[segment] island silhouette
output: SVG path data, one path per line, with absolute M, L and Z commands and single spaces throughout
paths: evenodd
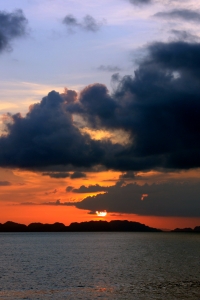
M 53 224 L 33 223 L 26 225 L 17 223 L 10 221 L 5 222 L 7 223 L 1 224 L 0 222 L 0 232 L 164 232 L 160 229 L 154 228 L 138 222 L 123 220 L 113 220 L 109 222 L 100 220 L 98 221 L 91 221 L 78 223 L 78 222 L 71 223 L 68 227 L 62 223 L 57 222 Z M 170 232 L 200 232 L 200 226 L 196 226 L 194 229 L 190 228 L 182 228 L 184 229 L 176 228 Z
M 71 223 L 68 227 L 62 223 L 57 222 L 53 224 L 33 223 L 26 225 L 17 223 L 10 221 L 0 225 L 0 232 L 105 232 L 120 231 L 125 232 L 129 231 L 142 232 L 161 232 L 162 230 L 155 228 L 150 227 L 145 225 L 138 222 L 115 220 L 109 222 L 101 220 L 97 221 L 91 221 L 78 223 L 78 222 Z

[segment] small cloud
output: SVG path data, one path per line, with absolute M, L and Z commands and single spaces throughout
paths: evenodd
M 24 202 L 20 203 L 20 205 L 24 205 L 29 206 L 34 205 L 32 206 L 37 205 L 35 206 L 40 205 L 55 206 L 73 206 L 78 202 L 61 202 L 60 199 L 55 200 L 57 201 L 52 201 L 40 203 L 28 202 Z
M 119 83 L 121 81 L 121 77 L 119 73 L 114 73 L 111 77 L 111 82 L 115 82 Z
M 12 184 L 8 181 L 0 181 L 0 186 L 10 186 Z
M 175 35 L 176 39 L 179 41 L 184 41 L 193 42 L 199 39 L 198 36 L 192 34 L 184 30 L 171 30 L 170 32 Z
M 61 202 L 59 198 L 58 200 L 54 201 L 45 202 L 41 203 L 41 205 L 45 205 L 56 206 L 74 206 L 75 204 L 75 202 Z
M 57 190 L 55 189 L 51 192 L 46 192 L 45 195 L 48 195 L 57 193 Z
M 126 179 L 135 179 L 137 177 L 134 172 L 130 171 L 128 171 L 124 173 L 119 176 L 119 179 L 123 179 L 121 180 Z
M 41 175 L 46 176 L 48 176 L 52 178 L 55 178 L 59 179 L 64 178 L 68 178 L 68 177 L 72 179 L 82 178 L 86 178 L 88 176 L 84 173 L 79 171 L 76 171 L 72 173 L 66 172 L 45 172 Z
M 67 192 L 71 192 L 74 188 L 75 187 L 70 186 L 69 185 L 66 189 Z
M 73 15 L 69 14 L 68 16 L 67 14 L 63 20 L 63 23 L 67 25 L 68 26 L 79 26 L 79 24 L 75 17 Z
M 74 193 L 94 193 L 104 191 L 104 192 L 108 190 L 109 187 L 101 186 L 97 184 L 95 185 L 90 185 L 87 187 L 83 185 L 80 188 L 76 189 L 75 189 L 70 190 Z
M 78 95 L 76 91 L 72 90 L 69 89 L 65 87 L 64 90 L 65 91 L 61 94 L 60 94 L 62 98 L 67 104 L 74 103 L 77 101 L 78 97 Z
M 131 4 L 138 5 L 143 5 L 152 3 L 152 0 L 129 0 Z
M 43 205 L 62 205 L 62 202 L 61 204 L 60 199 L 59 199 L 55 201 L 45 202 L 41 204 Z
M 99 30 L 102 24 L 103 23 L 98 23 L 92 16 L 88 15 L 84 17 L 82 24 L 82 26 L 85 30 L 95 32 Z
M 105 72 L 117 72 L 121 71 L 121 68 L 117 67 L 119 66 L 105 65 L 100 65 L 97 69 L 97 70 Z
M 74 28 L 78 28 L 82 29 L 86 31 L 96 32 L 100 30 L 101 26 L 105 23 L 105 20 L 104 20 L 101 22 L 96 21 L 92 16 L 88 15 L 86 15 L 80 23 L 72 14 L 67 14 L 63 20 L 63 24 L 65 24 L 71 33 Z
M 88 214 L 91 215 L 96 215 L 96 211 L 89 211 Z
M 110 214 L 110 216 L 119 217 L 123 216 L 125 215 L 120 213 L 116 214 L 118 213 L 112 213 L 114 214 Z
M 22 10 L 18 9 L 11 13 L 8 13 L 4 11 L 0 11 L 0 52 L 5 50 L 6 51 L 10 51 L 12 50 L 11 41 L 14 39 L 26 36 L 27 34 L 27 24 L 28 22 L 24 15 Z
M 70 177 L 70 173 L 66 172 L 45 172 L 41 175 L 46 176 L 48 176 L 52 178 L 56 178 L 60 179 L 61 178 L 65 178 Z
M 167 18 L 176 18 L 185 20 L 190 21 L 200 22 L 200 12 L 192 10 L 186 9 L 175 9 L 170 11 L 164 12 L 159 12 L 153 15 L 156 17 Z
M 115 73 L 113 74 L 112 74 L 111 78 L 110 82 L 111 80 L 111 86 L 113 90 L 116 90 L 117 89 L 119 84 L 122 79 L 122 78 L 119 73 Z
M 71 179 L 86 178 L 87 177 L 85 173 L 76 171 L 77 172 L 75 172 L 72 174 L 70 176 Z
M 117 89 L 122 78 L 119 73 L 115 73 L 113 74 L 112 75 L 110 81 L 111 86 L 113 90 L 117 90 Z
M 115 187 L 122 187 L 125 183 L 125 181 L 124 180 L 120 180 L 116 182 L 115 186 L 113 186 L 113 187 L 117 186 Z

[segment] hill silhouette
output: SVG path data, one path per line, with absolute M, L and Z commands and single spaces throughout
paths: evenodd
M 191 232 L 200 233 L 200 226 L 196 226 L 194 229 L 190 228 L 177 228 L 171 231 L 174 232 L 189 232 L 187 233 Z
M 72 223 L 68 226 L 65 226 L 64 224 L 56 222 L 57 223 L 52 224 L 32 223 L 28 225 L 20 224 L 10 221 L 0 225 L 0 232 L 161 232 L 162 230 L 155 228 L 150 227 L 145 225 L 138 222 L 115 220 L 110 222 L 104 221 L 93 221 L 77 223 L 77 222 Z
M 164 232 L 160 229 L 154 228 L 138 222 L 123 220 L 113 220 L 109 222 L 100 220 L 101 221 L 95 221 L 83 222 L 79 223 L 77 222 L 71 223 L 68 227 L 62 223 L 57 222 L 53 224 L 33 223 L 26 225 L 17 223 L 10 221 L 5 222 L 7 223 L 1 224 L 0 222 L 0 232 Z M 196 233 L 200 233 L 200 226 L 196 226 L 194 229 L 190 228 L 176 228 L 170 232 L 181 232 Z

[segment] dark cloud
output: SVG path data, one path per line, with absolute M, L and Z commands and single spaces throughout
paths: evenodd
M 117 67 L 119 66 L 104 65 L 100 65 L 97 69 L 97 70 L 107 72 L 116 72 L 121 71 L 121 68 Z
M 50 178 L 56 178 L 60 179 L 61 178 L 65 178 L 70 177 L 70 173 L 64 172 L 45 172 L 41 175 L 52 177 Z
M 10 186 L 12 184 L 8 181 L 0 181 L 0 186 Z
M 182 19 L 187 21 L 191 21 L 200 22 L 200 12 L 192 10 L 186 9 L 175 9 L 170 11 L 164 12 L 159 12 L 154 15 L 154 16 L 164 18 L 168 18 L 172 19 L 175 18 Z
M 50 178 L 57 178 L 59 179 L 64 178 L 68 178 L 68 177 L 72 179 L 85 178 L 87 177 L 85 173 L 77 171 L 73 172 L 72 174 L 67 172 L 45 172 L 41 175 L 52 177 Z
M 94 185 L 90 185 L 87 187 L 84 185 L 83 184 L 80 188 L 76 189 L 74 188 L 69 190 L 72 191 L 74 193 L 91 193 L 100 192 L 104 191 L 105 192 L 107 191 L 109 187 L 105 186 L 101 186 L 98 184 Z M 68 189 L 70 188 L 68 186 L 67 191 L 69 191 Z
M 39 205 L 43 205 L 58 206 L 74 206 L 74 203 L 72 202 L 61 202 L 59 198 L 58 200 L 54 201 L 44 202 Z
M 129 144 L 125 146 L 123 150 L 106 162 L 106 167 L 126 171 L 131 170 L 135 171 L 155 168 L 168 169 L 186 169 L 200 167 L 200 142 L 199 138 L 200 130 L 200 91 L 199 87 L 200 81 L 200 43 L 189 43 L 181 42 L 161 43 L 154 43 L 148 47 L 148 55 L 139 63 L 139 67 L 135 72 L 134 76 L 125 76 L 120 82 L 116 91 L 112 97 L 108 93 L 105 87 L 98 84 L 90 86 L 83 90 L 80 96 L 80 101 L 77 112 L 82 115 L 92 128 L 104 128 L 108 130 L 122 129 L 130 135 Z
M 57 191 L 55 188 L 53 191 L 47 192 L 44 194 L 47 195 L 53 194 L 57 193 Z
M 115 82 L 119 83 L 121 80 L 122 79 L 119 73 L 115 73 L 113 74 L 112 74 L 111 78 L 111 82 L 117 83 Z
M 164 43 L 158 43 L 152 44 L 149 48 L 150 54 L 147 59 L 146 58 L 142 64 L 141 62 L 141 69 L 146 68 L 153 67 L 157 67 L 156 72 L 161 71 L 160 68 L 164 67 L 163 73 L 172 77 L 171 79 L 174 84 L 177 84 L 177 89 L 178 87 L 179 80 L 173 82 L 173 72 L 177 70 L 180 74 L 180 81 L 184 81 L 185 77 L 187 76 L 188 83 L 192 84 L 193 80 L 199 80 L 200 72 L 199 73 L 200 59 L 200 43 L 190 43 L 179 41 L 178 42 Z M 189 88 L 196 88 L 195 83 L 194 86 L 190 86 Z M 171 73 L 167 73 L 168 69 Z M 196 90 L 191 90 L 192 93 Z M 166 76 L 169 80 L 171 78 Z M 193 76 L 190 79 L 189 76 Z
M 138 5 L 149 4 L 153 2 L 153 0 L 129 0 L 130 2 L 131 3 L 135 5 Z
M 76 171 L 75 173 L 74 171 L 73 175 L 72 173 L 70 177 L 71 179 L 86 178 L 87 177 L 85 173 Z
M 110 95 L 107 88 L 102 84 L 96 84 L 88 86 L 81 92 L 81 93 L 79 98 L 80 102 L 73 106 L 72 104 L 68 109 L 72 112 L 76 112 L 80 114 L 94 127 L 99 127 L 102 120 L 107 121 L 105 120 L 113 119 L 115 110 L 116 109 L 118 105 L 117 103 Z
M 66 164 L 68 165 L 63 164 L 61 165 L 50 165 L 42 166 L 40 167 L 40 171 L 43 172 L 42 175 L 47 176 L 53 175 L 57 173 L 58 177 L 60 172 L 61 177 L 63 172 L 63 176 L 65 176 L 65 174 L 68 178 L 67 174 L 69 174 L 69 177 L 72 173 L 70 172 L 75 172 L 75 171 L 87 173 L 85 172 L 101 172 L 106 170 L 106 168 L 105 167 L 101 165 L 85 166 L 75 166 L 71 164 Z M 85 127 L 82 124 L 80 125 L 80 122 L 76 122 L 76 120 L 72 120 L 72 125 L 76 127 L 81 126 L 79 127 L 81 128 Z
M 71 171 L 82 172 L 100 165 L 108 169 L 136 172 L 142 170 L 175 170 L 195 168 L 200 167 L 200 88 L 200 43 L 191 43 L 179 41 L 166 43 L 155 43 L 148 46 L 148 54 L 140 62 L 133 76 L 126 76 L 121 79 L 112 95 L 103 84 L 90 85 L 83 89 L 78 97 L 74 91 L 67 91 L 61 95 L 53 91 L 39 103 L 33 105 L 27 115 L 23 118 L 20 114 L 10 115 L 11 122 L 7 124 L 7 135 L 0 136 L 0 167 L 18 167 L 39 170 L 56 173 L 56 166 L 68 166 Z M 78 128 L 77 124 L 73 119 L 73 114 L 79 115 L 83 120 L 82 127 L 86 126 L 94 130 L 98 129 L 112 131 L 120 130 L 128 136 L 126 144 L 113 143 L 109 139 L 95 140 Z M 77 177 L 71 173 L 70 178 Z
M 138 178 L 137 174 L 136 176 L 134 172 L 130 171 L 129 171 L 127 172 L 126 172 L 120 175 L 119 178 L 120 180 L 127 179 L 134 179 Z
M 93 211 L 100 210 L 107 210 L 108 212 L 119 213 L 131 213 L 141 215 L 164 216 L 189 217 L 200 217 L 200 182 L 194 184 L 188 183 L 164 183 L 148 185 L 148 184 L 143 185 L 133 184 L 121 185 L 121 183 L 108 188 L 108 192 L 103 194 L 99 194 L 95 196 L 86 198 L 80 202 L 75 203 L 77 208 Z
M 198 36 L 192 34 L 184 30 L 177 30 L 173 29 L 175 30 L 171 30 L 171 33 L 175 35 L 177 39 L 177 40 L 181 41 L 194 42 L 198 40 L 199 39 Z
M 103 23 L 98 23 L 92 16 L 88 15 L 86 16 L 85 16 L 83 20 L 82 25 L 83 28 L 88 31 L 92 31 L 95 32 L 99 30 L 102 24 Z
M 74 188 L 73 186 L 68 186 L 66 189 L 67 192 L 71 192 Z
M 76 102 L 78 98 L 78 95 L 76 91 L 67 89 L 66 87 L 64 90 L 64 91 L 65 92 L 60 95 L 62 98 L 67 104 Z
M 114 145 L 107 140 L 101 141 L 92 140 L 89 135 L 81 133 L 79 129 L 74 125 L 72 115 L 66 111 L 66 106 L 69 105 L 60 94 L 53 91 L 44 97 L 41 102 L 30 107 L 30 110 L 24 118 L 19 113 L 14 115 L 10 115 L 11 122 L 6 124 L 7 128 L 7 135 L 0 136 L 0 165 L 4 167 L 18 167 L 39 170 L 49 166 L 50 173 L 50 166 L 70 165 L 76 167 L 91 167 L 102 163 L 107 155 L 112 155 L 115 148 L 118 149 L 119 145 Z M 78 173 L 73 173 L 70 178 L 75 178 L 85 175 Z
M 103 24 L 103 22 L 97 22 L 92 16 L 88 15 L 86 15 L 80 23 L 73 15 L 69 14 L 68 16 L 67 14 L 63 20 L 63 24 L 65 24 L 69 30 L 70 29 L 79 28 L 84 30 L 87 31 L 95 32 L 99 31 L 101 27 Z
M 27 24 L 28 22 L 24 15 L 22 10 L 19 9 L 11 13 L 8 13 L 4 11 L 0 11 L 0 52 L 6 50 L 10 51 L 12 48 L 11 43 L 13 39 L 18 38 L 25 36 L 26 36 L 27 32 Z
M 25 205 L 30 206 L 28 205 L 32 206 L 36 206 L 40 205 L 39 206 L 43 205 L 52 206 L 74 206 L 74 202 L 61 202 L 61 200 L 59 199 L 55 201 L 44 202 L 42 203 L 28 202 L 19 203 L 21 204 L 19 205 L 23 205 L 27 206 Z
M 68 26 L 79 26 L 79 24 L 75 17 L 73 15 L 69 14 L 68 16 L 67 14 L 63 20 L 63 23 L 67 25 Z
M 97 211 L 90 211 L 86 214 L 93 215 L 97 215 L 96 212 Z
M 122 79 L 122 78 L 118 72 L 113 74 L 112 74 L 110 82 L 113 92 L 114 91 L 116 90 L 119 84 L 119 83 Z
M 124 216 L 124 214 L 116 213 L 112 213 L 114 214 L 110 214 L 110 216 L 119 217 Z
M 61 204 L 60 199 L 57 200 L 54 202 L 55 201 L 45 202 L 40 205 L 62 205 L 62 202 Z

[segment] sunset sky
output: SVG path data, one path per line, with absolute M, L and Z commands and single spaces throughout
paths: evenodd
M 0 200 L 0 223 L 11 221 L 27 224 L 34 222 L 50 223 L 61 222 L 67 225 L 74 222 L 104 219 L 109 221 L 114 219 L 138 221 L 147 225 L 165 229 L 180 227 L 192 227 L 200 225 L 200 34 L 200 9 L 198 0 L 84 0 L 26 0 L 0 0 Z M 98 217 L 95 212 L 107 210 L 107 217 Z

